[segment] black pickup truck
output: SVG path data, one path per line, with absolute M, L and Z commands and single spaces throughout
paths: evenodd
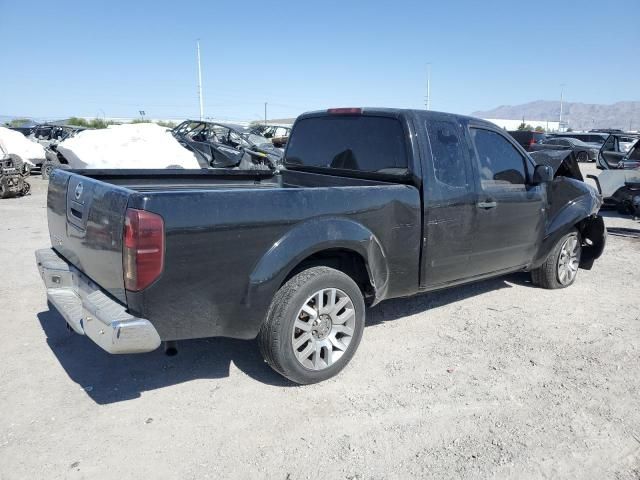
M 47 289 L 47 298 L 76 332 L 88 336 L 108 353 L 146 352 L 181 339 L 216 336 L 250 339 L 257 337 L 265 360 L 277 371 L 297 383 L 316 383 L 337 374 L 352 358 L 364 332 L 366 308 L 389 298 L 404 297 L 518 271 L 531 271 L 533 283 L 544 288 L 563 288 L 574 283 L 579 266 L 589 269 L 604 249 L 606 231 L 598 210 L 602 202 L 594 189 L 579 180 L 556 175 L 551 165 L 537 165 L 515 140 L 491 123 L 468 117 L 416 110 L 348 108 L 306 113 L 297 119 L 285 151 L 282 170 L 276 171 L 175 170 L 171 171 L 54 171 L 49 186 L 47 205 L 52 248 L 36 251 L 37 263 Z

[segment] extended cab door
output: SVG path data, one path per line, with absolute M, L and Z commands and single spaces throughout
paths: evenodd
M 533 170 L 532 162 L 515 146 L 514 142 L 499 130 L 480 124 L 471 124 L 468 129 L 469 139 L 473 149 L 476 186 L 478 193 L 475 209 L 476 214 L 474 232 L 470 239 L 472 252 L 469 264 L 469 273 L 476 276 L 514 269 L 528 265 L 534 257 L 544 232 L 546 195 L 543 185 L 531 185 L 530 181 Z
M 426 131 L 425 148 L 431 151 L 431 155 L 426 154 L 423 170 L 424 184 L 424 226 L 421 277 L 421 288 L 430 289 L 454 283 L 467 277 L 472 253 L 471 247 L 474 233 L 474 221 L 476 213 L 476 196 L 469 147 L 464 134 L 464 127 L 456 116 L 426 111 L 417 118 L 419 123 L 416 127 L 421 133 Z

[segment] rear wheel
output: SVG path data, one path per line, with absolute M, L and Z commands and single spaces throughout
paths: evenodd
M 565 288 L 573 284 L 576 278 L 580 262 L 582 248 L 580 235 L 578 231 L 574 229 L 568 234 L 562 237 L 555 246 L 547 259 L 539 268 L 532 270 L 531 274 L 533 283 L 541 287 L 549 289 L 554 289 Z
M 580 162 L 587 162 L 588 160 L 588 155 L 586 151 L 579 151 L 577 155 L 577 160 Z
M 352 358 L 361 340 L 365 321 L 365 309 L 363 296 L 357 284 L 343 272 L 327 267 L 313 267 L 294 276 L 275 295 L 259 337 L 261 351 L 268 364 L 280 374 L 299 384 L 316 383 L 332 377 L 341 371 Z

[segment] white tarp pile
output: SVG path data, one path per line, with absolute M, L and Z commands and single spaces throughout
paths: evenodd
M 29 140 L 20 132 L 3 127 L 0 127 L 0 154 L 16 155 L 24 162 L 33 166 L 37 163 L 41 163 L 45 161 L 45 149 L 39 144 Z
M 106 169 L 156 169 L 177 166 L 187 169 L 198 169 L 200 166 L 194 154 L 179 144 L 167 129 L 158 125 L 149 123 L 112 125 L 105 129 L 85 130 L 58 144 L 57 149 L 69 163 L 71 168 Z

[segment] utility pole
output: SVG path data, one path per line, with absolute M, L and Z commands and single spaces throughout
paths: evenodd
M 431 80 L 431 63 L 427 63 L 427 92 L 425 106 L 426 106 L 426 110 L 430 110 L 431 100 L 431 93 L 430 95 L 431 87 L 430 88 Z
M 197 41 L 197 53 L 198 75 L 198 92 L 199 100 L 200 120 L 204 119 L 203 95 L 202 88 L 202 79 L 201 66 L 200 47 L 199 38 Z
M 559 124 L 559 131 L 562 131 L 562 126 L 563 106 L 563 91 L 565 84 L 561 84 L 560 87 L 560 105 Z
M 267 102 L 264 102 L 264 125 L 267 126 Z

